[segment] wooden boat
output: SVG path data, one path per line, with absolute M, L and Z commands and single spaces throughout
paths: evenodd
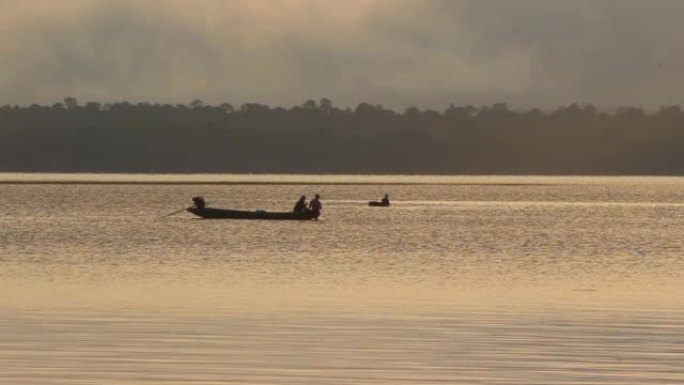
M 389 195 L 385 194 L 383 198 L 379 201 L 371 201 L 367 204 L 371 207 L 389 207 L 390 205 Z
M 369 204 L 368 205 L 372 207 L 389 207 L 390 205 L 389 201 L 385 202 L 377 201 L 371 201 L 367 203 Z
M 315 219 L 315 215 L 308 211 L 299 213 L 291 212 L 269 212 L 261 210 L 251 211 L 235 210 L 211 208 L 207 208 L 189 207 L 187 211 L 200 217 L 207 219 L 228 219 L 281 220 L 308 220 Z

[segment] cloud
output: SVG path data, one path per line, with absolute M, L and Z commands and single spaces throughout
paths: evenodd
M 400 108 L 412 105 L 441 108 L 450 103 L 478 105 L 503 102 L 522 107 L 591 102 L 606 107 L 625 105 L 654 106 L 677 103 L 684 83 L 684 56 L 679 37 L 684 35 L 684 2 L 669 0 L 646 2 L 638 0 L 473 0 L 467 1 L 355 0 L 336 2 L 321 0 L 296 1 L 274 0 L 165 0 L 64 0 L 56 3 L 33 0 L 0 0 L 0 103 L 51 103 L 71 94 L 81 100 L 187 102 L 199 98 L 211 103 L 252 101 L 280 105 L 298 104 L 309 98 L 327 97 L 344 106 L 366 101 Z

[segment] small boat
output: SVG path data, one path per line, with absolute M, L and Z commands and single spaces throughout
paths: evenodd
M 389 207 L 390 205 L 390 203 L 388 202 L 376 201 L 369 201 L 368 204 L 369 206 L 374 207 Z
M 187 208 L 187 211 L 202 218 L 209 219 L 227 219 L 280 220 L 307 220 L 316 219 L 315 215 L 309 211 L 301 212 L 270 212 L 262 210 L 250 211 L 224 209 L 210 208 L 201 208 L 193 206 L 194 207 Z
M 368 205 L 372 207 L 388 207 L 390 206 L 389 195 L 387 194 L 385 194 L 383 198 L 379 201 L 372 201 L 368 202 Z

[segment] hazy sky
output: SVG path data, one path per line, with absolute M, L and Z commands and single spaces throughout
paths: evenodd
M 256 102 L 287 106 L 322 97 L 331 98 L 337 105 L 348 106 L 364 101 L 399 108 L 414 105 L 441 109 L 450 103 L 478 105 L 505 102 L 514 107 L 549 107 L 576 102 L 608 107 L 630 105 L 646 107 L 684 103 L 684 0 L 343 0 L 0 0 L 0 104 L 51 103 L 73 95 L 80 100 L 187 103 L 198 98 L 208 103 L 233 103 Z

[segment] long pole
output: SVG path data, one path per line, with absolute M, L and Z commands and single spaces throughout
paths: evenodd
M 166 218 L 167 217 L 181 212 L 186 210 L 186 208 L 184 208 L 179 210 L 178 210 L 174 212 L 168 214 L 162 217 L 162 218 Z

